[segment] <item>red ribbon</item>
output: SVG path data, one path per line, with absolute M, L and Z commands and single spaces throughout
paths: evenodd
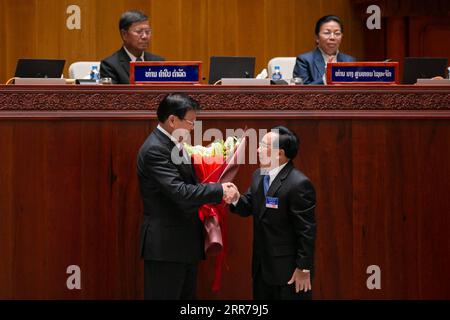
M 199 216 L 205 227 L 205 253 L 210 256 L 215 255 L 216 257 L 212 290 L 216 291 L 220 290 L 221 284 L 222 267 L 226 257 L 227 243 L 226 212 L 225 204 L 222 200 L 222 203 L 215 205 L 204 205 L 199 208 Z M 198 179 L 204 183 L 217 183 L 221 175 L 226 167 L 226 163 L 223 157 L 219 156 L 211 157 L 203 157 L 200 155 L 194 154 L 192 157 L 194 168 Z

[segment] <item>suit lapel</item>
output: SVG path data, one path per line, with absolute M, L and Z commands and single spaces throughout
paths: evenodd
M 257 215 L 255 216 L 259 219 L 262 215 L 263 211 L 265 207 L 265 200 L 263 182 L 263 178 L 264 176 L 260 173 L 256 181 L 256 198 L 258 203 L 263 204 L 263 205 L 259 207 L 259 210 Z
M 325 63 L 322 55 L 319 49 L 317 48 L 314 52 L 314 64 L 316 71 L 318 75 L 317 79 L 321 78 L 323 76 L 325 68 Z
M 271 184 L 267 193 L 267 197 L 272 197 L 276 196 L 283 182 L 289 174 L 293 168 L 293 164 L 290 160 L 286 165 L 279 173 Z M 261 220 L 267 210 L 266 205 L 266 200 L 264 196 L 263 199 L 263 205 L 260 214 L 260 218 Z
M 131 60 L 130 58 L 123 47 L 122 47 L 119 54 L 119 58 L 120 64 L 123 69 L 129 78 L 130 68 L 129 64 Z
M 273 197 L 281 186 L 281 179 L 280 174 L 277 175 L 275 179 L 271 184 L 267 193 L 267 197 Z
M 182 163 L 178 165 L 176 163 L 175 165 L 181 174 L 185 177 L 187 177 L 193 180 L 193 182 L 197 182 L 197 180 L 194 169 L 192 164 L 186 164 Z M 177 148 L 174 142 L 157 128 L 156 127 L 155 132 L 155 133 L 159 138 L 167 147 L 169 151 L 170 156 L 173 149 L 173 148 Z
M 187 177 L 189 177 L 192 181 L 192 183 L 198 183 L 198 179 L 197 179 L 193 164 L 191 163 L 182 163 L 181 165 L 180 163 L 180 168 L 185 172 Z
M 152 54 L 148 53 L 149 52 L 144 52 L 144 60 L 147 61 L 153 61 L 153 59 Z

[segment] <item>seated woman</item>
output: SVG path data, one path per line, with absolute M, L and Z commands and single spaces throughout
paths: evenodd
M 318 20 L 315 27 L 315 31 L 317 47 L 315 50 L 302 54 L 297 57 L 293 73 L 293 78 L 302 78 L 304 84 L 311 84 L 315 85 L 326 84 L 326 79 L 325 70 L 327 62 L 351 62 L 356 60 L 353 57 L 339 52 L 339 46 L 342 40 L 343 32 L 343 26 L 339 17 L 332 15 L 327 15 Z

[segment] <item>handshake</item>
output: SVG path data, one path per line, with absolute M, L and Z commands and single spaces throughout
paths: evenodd
M 240 196 L 240 194 L 237 187 L 232 183 L 231 182 L 227 182 L 222 184 L 223 192 L 223 200 L 228 204 L 230 204 L 238 200 Z

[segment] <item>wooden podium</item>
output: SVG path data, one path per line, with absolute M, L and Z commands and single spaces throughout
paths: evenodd
M 313 181 L 317 195 L 316 217 L 318 228 L 313 286 L 315 299 L 450 299 L 450 240 L 450 196 L 450 86 L 365 86 L 361 85 L 311 86 L 147 86 L 112 85 L 103 86 L 0 86 L 0 299 L 143 299 L 143 263 L 139 256 L 140 226 L 143 216 L 136 171 L 136 156 L 141 145 L 157 124 L 156 109 L 163 96 L 170 92 L 185 92 L 200 102 L 202 108 L 197 120 L 202 120 L 203 129 L 218 128 L 223 134 L 227 128 L 269 129 L 282 123 L 296 132 L 301 142 L 299 154 L 293 163 Z M 252 219 L 229 214 L 227 263 L 223 270 L 222 289 L 217 294 L 210 291 L 215 261 L 210 258 L 200 264 L 198 291 L 199 299 L 251 299 Z M 70 290 L 66 287 L 67 267 L 78 265 L 81 271 L 81 290 Z M 248 188 L 255 165 L 243 165 L 235 182 L 242 193 Z M 381 290 L 369 290 L 366 284 L 369 266 L 378 265 L 381 271 Z

